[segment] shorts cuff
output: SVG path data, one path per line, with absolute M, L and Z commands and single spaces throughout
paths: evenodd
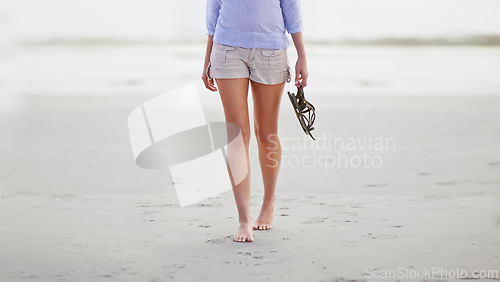
M 289 82 L 289 73 L 287 72 L 283 72 L 285 73 L 269 74 L 260 75 L 254 74 L 255 73 L 250 74 L 250 80 L 263 84 L 270 85 L 279 84 L 286 81 Z
M 224 70 L 216 69 L 212 66 L 210 69 L 210 75 L 212 78 L 221 79 L 225 79 L 244 78 L 249 78 L 250 76 L 249 71 L 241 70 Z

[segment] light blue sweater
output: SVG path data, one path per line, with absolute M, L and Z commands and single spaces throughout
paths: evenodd
M 290 43 L 286 35 L 286 31 L 291 34 L 301 32 L 304 28 L 302 24 L 302 18 L 300 8 L 300 0 L 207 0 L 206 11 L 206 24 L 208 30 L 207 35 L 213 35 L 214 42 L 221 44 L 250 48 L 283 49 L 287 49 Z

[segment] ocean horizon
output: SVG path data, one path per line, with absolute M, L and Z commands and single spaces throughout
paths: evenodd
M 179 87 L 201 82 L 206 37 L 204 0 L 180 1 L 167 0 L 127 1 L 101 1 L 93 0 L 74 2 L 63 0 L 30 1 L 30 6 L 24 1 L 5 0 L 0 5 L 0 60 L 4 63 L 0 66 L 1 108 L 10 108 L 15 98 L 24 95 L 60 95 L 123 96 L 127 95 L 154 96 Z M 500 68 L 500 19 L 494 12 L 500 10 L 500 1 L 486 0 L 397 1 L 393 0 L 307 0 L 302 2 L 310 77 L 309 93 L 326 96 L 353 95 L 429 96 L 438 95 L 500 95 L 500 82 L 497 78 Z M 296 56 L 292 43 L 289 49 L 290 63 L 293 70 Z M 293 84 L 287 84 L 287 90 L 293 90 Z

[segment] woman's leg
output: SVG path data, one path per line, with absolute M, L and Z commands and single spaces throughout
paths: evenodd
M 233 155 L 242 151 L 237 148 L 233 148 L 228 145 L 227 156 L 229 158 L 243 161 L 247 163 L 241 164 L 241 166 L 248 166 L 248 173 L 244 180 L 235 186 L 233 184 L 233 192 L 239 216 L 239 220 L 240 226 L 238 231 L 233 240 L 239 242 L 253 242 L 252 219 L 250 209 L 250 172 L 249 153 L 250 127 L 248 111 L 248 92 L 249 78 L 239 78 L 237 79 L 216 79 L 217 84 L 224 110 L 226 122 L 231 122 L 236 124 L 240 127 L 244 143 L 246 156 L 242 157 Z
M 266 230 L 272 228 L 276 184 L 281 161 L 281 145 L 278 135 L 278 123 L 280 104 L 284 90 L 285 82 L 274 85 L 267 85 L 251 81 L 252 93 L 254 104 L 254 126 L 259 152 L 259 158 L 265 192 L 262 207 L 259 215 L 252 229 Z

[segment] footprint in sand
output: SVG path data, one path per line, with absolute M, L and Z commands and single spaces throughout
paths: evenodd
M 314 217 L 302 222 L 302 224 L 316 224 L 323 223 L 325 219 L 329 219 L 327 217 L 323 218 L 318 217 Z
M 373 239 L 385 240 L 386 239 L 393 239 L 397 238 L 397 235 L 393 234 L 388 234 L 372 235 L 370 234 L 369 236 Z
M 284 260 L 277 258 L 276 258 L 270 257 L 274 255 L 260 255 L 260 252 L 254 252 L 253 254 L 250 252 L 243 252 L 241 251 L 236 254 L 246 257 L 247 259 L 256 261 L 261 262 L 281 262 Z
M 294 203 L 298 201 L 299 199 L 299 197 L 297 196 L 295 197 L 291 197 L 283 198 L 282 197 L 281 202 L 290 203 Z
M 260 262 L 273 263 L 282 262 L 282 260 L 277 258 L 266 257 L 261 255 L 257 255 L 259 256 L 252 256 L 248 259 L 254 260 Z
M 225 243 L 226 240 L 220 239 L 210 239 L 208 240 L 204 243 L 213 244 L 221 244 Z

